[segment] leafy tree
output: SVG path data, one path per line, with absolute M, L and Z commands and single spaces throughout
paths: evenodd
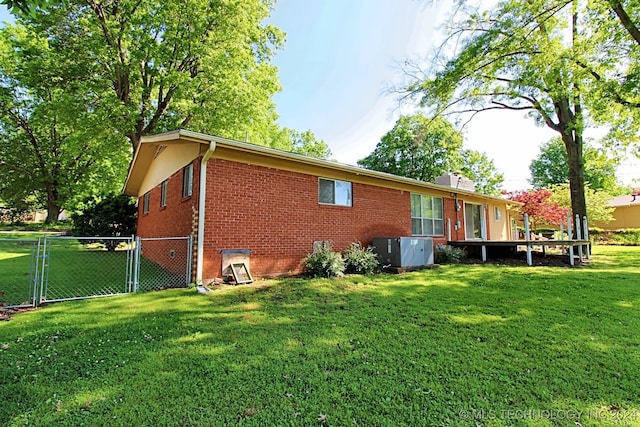
M 462 11 L 452 21 L 444 45 L 438 49 L 431 69 L 426 71 L 413 64 L 408 64 L 407 69 L 411 81 L 403 90 L 406 97 L 418 96 L 422 106 L 430 106 L 433 114 L 452 113 L 475 113 L 495 109 L 504 109 L 528 112 L 538 122 L 556 131 L 562 139 L 568 158 L 568 179 L 571 189 L 572 211 L 581 216 L 586 214 L 583 159 L 584 131 L 590 117 L 588 107 L 596 118 L 602 120 L 613 116 L 606 100 L 595 95 L 604 91 L 603 86 L 595 76 L 614 76 L 624 61 L 620 58 L 611 61 L 607 60 L 605 46 L 617 45 L 612 33 L 601 34 L 585 2 L 563 1 L 542 2 L 519 0 L 500 1 L 491 11 L 479 11 L 462 3 L 457 10 Z M 629 130 L 634 120 L 616 122 L 617 131 Z M 633 140 L 632 133 L 626 132 L 629 141 Z M 618 141 L 623 141 L 617 133 Z
M 322 140 L 318 140 L 314 134 L 309 130 L 301 132 L 285 127 L 278 132 L 276 137 L 271 140 L 270 147 L 279 149 L 322 159 L 328 159 L 331 155 L 331 151 L 326 143 Z
M 97 193 L 119 190 L 130 157 L 125 138 L 106 130 L 109 118 L 99 113 L 103 111 L 100 94 L 88 90 L 90 69 L 80 67 L 60 67 L 66 63 L 60 58 L 57 46 L 26 27 L 11 26 L 0 31 L 0 174 L 0 197 L 13 207 L 29 202 L 47 208 L 47 222 L 56 221 L 62 209 L 72 207 L 77 200 Z
M 73 224 L 72 231 L 75 236 L 82 237 L 127 237 L 135 234 L 136 228 L 137 209 L 135 199 L 121 194 L 117 195 L 113 194 L 100 199 L 91 199 L 85 202 L 85 208 L 79 213 L 74 213 L 71 218 Z M 108 251 L 114 251 L 118 244 L 115 240 L 105 240 L 101 242 L 107 247 Z M 83 240 L 88 243 L 91 241 Z
M 331 155 L 331 151 L 326 143 L 321 140 L 317 140 L 314 134 L 309 130 L 302 132 L 286 129 L 289 134 L 291 141 L 291 151 L 295 153 L 302 154 L 313 157 L 324 159 L 328 159 Z
M 82 66 L 91 69 L 92 90 L 102 94 L 114 130 L 128 138 L 134 150 L 143 135 L 179 128 L 186 128 L 243 140 L 248 132 L 254 140 L 265 140 L 276 115 L 271 97 L 280 88 L 275 67 L 269 63 L 284 37 L 275 26 L 263 24 L 272 7 L 270 0 L 249 0 L 241 2 L 194 0 L 186 2 L 152 0 L 148 1 L 126 0 L 110 2 L 70 0 L 62 2 L 48 2 L 43 13 L 31 14 L 23 18 L 20 22 L 60 47 L 60 54 L 66 56 L 65 66 Z
M 633 115 L 637 121 L 640 110 L 640 81 L 637 76 L 640 71 L 640 4 L 634 0 L 590 0 L 587 4 L 587 8 L 583 13 L 585 22 L 590 31 L 585 34 L 585 42 L 594 47 L 596 55 L 582 55 L 577 61 L 578 66 L 587 71 L 592 79 L 593 100 L 599 103 L 593 113 L 604 123 L 615 123 L 616 128 L 632 125 Z M 550 3 L 550 7 L 557 10 L 573 2 L 566 0 L 557 0 Z M 615 65 L 615 71 L 611 72 L 605 65 Z
M 449 122 L 442 118 L 429 119 L 421 114 L 400 117 L 393 129 L 383 136 L 373 152 L 366 157 L 358 161 L 358 166 L 433 183 L 436 177 L 451 171 L 459 171 L 476 183 L 476 191 L 488 194 L 498 194 L 503 181 L 503 175 L 498 172 L 493 163 L 484 153 L 463 149 L 463 136 Z
M 532 227 L 532 230 L 536 231 L 538 223 L 555 224 L 566 223 L 566 218 L 569 210 L 562 207 L 556 202 L 551 201 L 552 191 L 545 189 L 539 189 L 530 191 L 520 191 L 507 193 L 507 197 L 511 200 L 523 203 L 519 210 L 522 215 L 526 214 L 529 216 Z
M 44 0 L 2 0 L 0 3 L 6 6 L 12 13 L 17 14 L 22 14 L 27 15 L 33 12 L 35 8 L 43 6 L 47 2 Z
M 609 222 L 613 220 L 613 212 L 614 208 L 608 205 L 612 198 L 610 194 L 605 191 L 593 189 L 587 185 L 585 189 L 587 204 L 587 215 L 590 222 Z M 555 185 L 550 189 L 552 193 L 548 201 L 555 203 L 564 208 L 570 207 L 570 195 L 568 185 L 565 183 Z
M 462 148 L 463 138 L 461 133 L 453 128 L 452 124 L 441 118 L 429 119 L 420 114 L 401 117 L 390 131 L 383 136 L 373 152 L 366 157 L 358 161 L 358 165 L 366 168 L 429 182 L 433 182 L 435 178 L 447 172 L 457 169 L 460 165 L 458 156 Z
M 461 150 L 461 164 L 460 171 L 462 175 L 474 181 L 476 192 L 493 195 L 500 195 L 504 177 L 497 169 L 491 160 L 483 153 L 473 150 Z
M 535 188 L 550 188 L 555 185 L 566 183 L 568 179 L 567 153 L 560 138 L 555 138 L 541 146 L 539 155 L 530 162 L 530 171 L 532 176 L 531 183 Z M 617 192 L 619 186 L 616 181 L 616 169 L 619 163 L 619 159 L 607 155 L 604 151 L 586 145 L 584 153 L 584 171 L 585 181 L 593 190 L 605 190 L 611 193 Z
M 318 156 L 329 155 L 328 147 L 309 132 L 282 131 L 276 124 L 277 115 L 271 97 L 279 88 L 276 72 L 270 61 L 283 38 L 278 29 L 261 23 L 271 10 L 271 0 L 254 0 L 242 2 L 210 2 L 203 0 L 180 2 L 126 0 L 117 2 L 44 1 L 38 2 L 13 2 L 14 7 L 30 6 L 27 14 L 20 12 L 15 26 L 0 30 L 0 174 L 0 196 L 13 206 L 33 197 L 48 210 L 47 222 L 55 219 L 63 208 L 72 209 L 77 202 L 88 196 L 111 192 L 120 188 L 132 150 L 136 148 L 142 135 L 184 127 L 238 139 L 249 137 L 255 142 L 273 146 L 282 143 L 284 149 Z
M 609 8 L 614 12 L 625 31 L 627 31 L 636 44 L 640 46 L 640 29 L 637 23 L 640 19 L 640 6 L 637 2 L 616 0 L 607 0 L 606 4 L 608 4 Z

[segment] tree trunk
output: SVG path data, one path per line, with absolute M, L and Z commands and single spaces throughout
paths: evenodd
M 558 119 L 558 123 L 556 129 L 561 135 L 567 153 L 568 167 L 568 178 L 570 186 L 572 213 L 573 222 L 578 214 L 580 219 L 587 215 L 586 208 L 586 201 L 584 187 L 585 183 L 584 178 L 582 111 L 578 95 L 574 99 L 572 110 L 570 100 L 567 98 L 556 99 L 554 103 L 556 108 L 556 112 Z
M 586 201 L 584 187 L 585 183 L 584 179 L 583 144 L 582 137 L 571 131 L 564 132 L 562 137 L 567 151 L 569 172 L 568 177 L 570 186 L 572 213 L 574 222 L 577 214 L 581 219 L 587 215 L 586 206 Z
M 45 222 L 47 224 L 49 224 L 58 221 L 58 218 L 62 210 L 57 204 L 53 201 L 48 200 L 47 205 L 47 216 Z
M 57 221 L 62 209 L 59 205 L 58 195 L 58 191 L 52 183 L 46 183 L 47 205 L 47 216 L 45 221 L 46 225 Z
M 130 141 L 133 151 L 134 155 L 140 143 L 141 136 L 136 132 L 130 132 L 127 136 Z

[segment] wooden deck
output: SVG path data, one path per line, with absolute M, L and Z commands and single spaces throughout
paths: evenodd
M 575 239 L 573 240 L 475 240 L 449 241 L 448 244 L 452 246 L 466 248 L 481 248 L 482 261 L 486 263 L 488 251 L 492 248 L 500 248 L 510 250 L 514 256 L 517 252 L 519 246 L 526 247 L 527 255 L 527 264 L 532 266 L 532 247 L 541 247 L 543 252 L 550 246 L 568 248 L 569 263 L 573 266 L 575 264 L 574 257 L 575 248 L 577 247 L 578 255 L 582 263 L 584 257 L 590 259 L 590 240 L 585 240 Z M 585 254 L 583 250 L 585 245 L 587 249 Z

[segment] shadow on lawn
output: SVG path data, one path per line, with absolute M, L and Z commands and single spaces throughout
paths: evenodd
M 105 300 L 58 304 L 1 325 L 0 342 L 8 341 L 9 348 L 0 352 L 0 376 L 6 379 L 0 398 L 7 403 L 0 410 L 0 418 L 16 424 L 28 421 L 37 424 L 66 423 L 211 425 L 228 423 L 309 425 L 317 423 L 318 414 L 325 414 L 333 424 L 427 425 L 529 425 L 537 420 L 510 419 L 505 411 L 600 410 L 597 414 L 612 416 L 618 411 L 638 409 L 635 398 L 640 392 L 636 377 L 640 365 L 639 318 L 640 311 L 639 266 L 601 265 L 577 269 L 480 266 L 446 266 L 439 269 L 396 276 L 350 277 L 333 280 L 289 280 L 232 288 L 228 286 L 202 297 L 191 290 L 175 290 Z M 471 412 L 498 415 L 498 419 L 461 419 L 462 410 Z M 597 418 L 574 420 L 599 425 Z

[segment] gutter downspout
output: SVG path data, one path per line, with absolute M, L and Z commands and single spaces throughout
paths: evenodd
M 201 284 L 202 282 L 203 269 L 204 247 L 205 215 L 206 205 L 207 163 L 216 148 L 216 144 L 215 141 L 210 141 L 209 147 L 203 156 L 201 162 L 199 181 L 198 219 L 197 238 L 196 261 L 196 283 Z

